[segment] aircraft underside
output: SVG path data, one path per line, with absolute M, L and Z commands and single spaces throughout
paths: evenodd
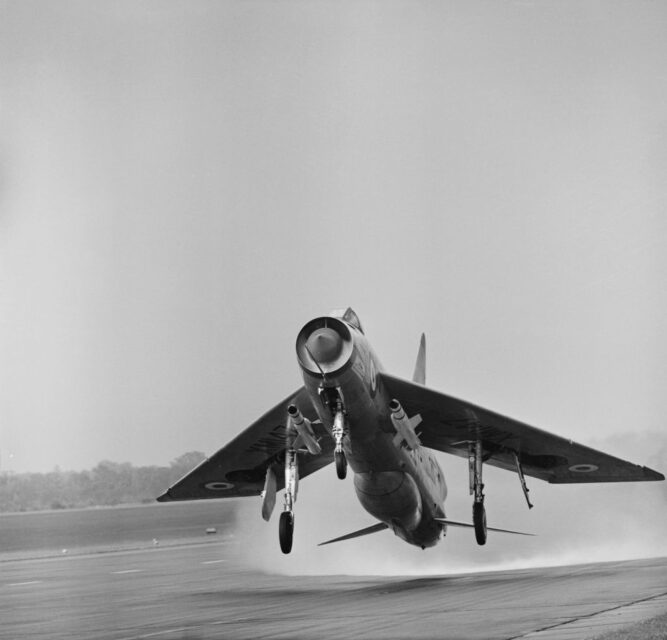
M 385 373 L 367 341 L 356 314 L 349 309 L 309 321 L 297 335 L 296 352 L 305 385 L 273 408 L 157 498 L 162 501 L 261 495 L 261 516 L 268 521 L 274 509 L 278 490 L 284 489 L 283 509 L 279 519 L 279 539 L 282 552 L 289 553 L 293 545 L 294 513 L 299 480 L 334 462 L 337 478 L 345 480 L 349 466 L 354 474 L 353 486 L 360 504 L 377 522 L 361 530 L 339 536 L 322 545 L 390 529 L 408 543 L 424 548 L 436 545 L 449 526 L 472 528 L 479 545 L 486 544 L 487 531 L 518 532 L 486 526 L 483 467 L 489 464 L 516 474 L 528 507 L 532 508 L 525 476 L 556 484 L 664 480 L 664 475 L 429 388 L 425 386 L 425 341 L 422 337 L 411 382 Z M 469 488 L 472 499 L 472 523 L 447 519 L 444 508 L 447 491 L 444 476 L 432 449 L 468 459 Z
M 345 348 L 336 343 L 347 339 L 344 327 L 329 318 L 305 326 L 297 340 L 297 353 L 312 360 L 316 370 L 304 365 L 304 357 L 299 358 L 310 403 L 335 442 L 334 459 L 338 479 L 346 479 L 348 465 L 354 471 L 354 486 L 357 497 L 363 507 L 379 524 L 341 538 L 346 539 L 389 528 L 403 540 L 422 549 L 436 545 L 448 525 L 469 526 L 445 519 L 444 504 L 447 492 L 444 473 L 432 454 L 421 445 L 415 429 L 419 424 L 421 417 L 408 418 L 398 400 L 389 397 L 378 376 L 379 366 L 370 351 L 354 354 L 360 362 L 374 364 L 344 367 L 333 375 L 325 371 L 324 366 L 340 366 L 336 361 Z M 288 443 L 285 471 L 285 501 L 279 530 L 281 548 L 285 554 L 291 550 L 294 525 L 294 506 L 298 481 L 298 458 L 293 452 L 296 445 Z M 486 543 L 487 531 L 482 478 L 482 449 L 476 446 L 472 451 L 471 491 L 474 495 L 473 522 L 477 542 L 482 545 Z M 297 442 L 304 426 L 312 430 L 309 421 L 304 418 L 299 408 L 292 405 L 287 412 L 297 420 L 287 437 Z M 425 378 L 419 363 L 420 354 L 415 378 Z M 369 370 L 371 377 L 367 380 L 364 374 Z

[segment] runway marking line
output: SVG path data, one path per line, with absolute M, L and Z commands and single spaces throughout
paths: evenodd
M 38 580 L 34 580 L 36 581 L 29 581 L 14 583 L 10 583 L 6 586 L 12 587 L 21 586 L 33 585 L 36 584 L 40 584 L 44 581 Z
M 136 573 L 138 573 L 144 571 L 140 569 L 126 569 L 128 570 L 123 570 L 115 571 L 111 572 L 112 574 L 117 575 Z

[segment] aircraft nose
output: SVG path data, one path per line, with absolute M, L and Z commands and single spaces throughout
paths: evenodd
M 326 363 L 335 361 L 340 355 L 343 349 L 343 340 L 337 331 L 331 328 L 325 327 L 314 330 L 306 342 L 307 349 L 315 360 L 320 363 Z

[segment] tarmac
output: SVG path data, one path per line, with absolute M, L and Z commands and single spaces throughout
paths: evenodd
M 0 561 L 0 637 L 14 640 L 23 638 L 132 640 L 259 639 L 432 639 L 580 639 L 593 637 L 667 613 L 667 558 L 547 568 L 422 577 L 388 576 L 288 576 L 267 574 L 249 569 L 239 560 L 235 543 L 224 541 L 76 555 Z

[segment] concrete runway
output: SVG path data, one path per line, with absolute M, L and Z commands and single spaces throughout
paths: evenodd
M 0 637 L 9 639 L 38 638 L 133 640 L 154 638 L 159 640 L 219 638 L 230 639 L 283 638 L 316 639 L 347 638 L 382 639 L 395 638 L 494 639 L 527 638 L 550 639 L 587 638 L 667 612 L 667 558 L 578 566 L 431 577 L 364 577 L 330 576 L 286 577 L 252 572 L 237 562 L 234 544 L 212 543 L 96 554 L 0 562 Z

